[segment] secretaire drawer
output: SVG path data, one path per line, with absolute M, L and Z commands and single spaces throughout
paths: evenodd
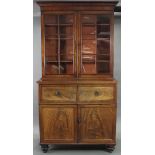
M 76 100 L 76 87 L 74 86 L 42 86 L 41 89 L 41 101 L 64 101 L 62 102 L 66 101 L 75 102 Z
M 115 95 L 114 91 L 114 87 L 112 86 L 105 86 L 101 87 L 97 86 L 80 86 L 78 90 L 79 92 L 78 91 L 79 97 L 79 101 L 91 101 L 89 102 L 94 101 L 92 102 L 96 101 L 99 101 L 114 100 Z

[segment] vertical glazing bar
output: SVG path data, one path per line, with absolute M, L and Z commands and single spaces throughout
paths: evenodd
M 95 44 L 96 42 L 95 51 L 95 71 L 97 75 L 97 65 L 96 64 L 98 51 L 97 50 L 97 42 L 98 44 L 97 37 L 97 14 L 95 20 L 96 20 L 95 23 Z
M 60 73 L 60 28 L 59 19 L 59 15 L 57 15 L 58 25 L 58 63 L 59 75 Z
M 74 14 L 73 19 L 73 27 L 72 25 L 73 29 L 73 33 L 72 31 L 73 34 L 72 35 L 73 47 L 72 46 L 73 52 L 72 50 L 73 54 L 72 56 L 73 62 L 73 71 L 72 69 L 74 75 L 75 73 L 74 74 L 75 61 L 74 63 L 75 52 L 76 48 L 75 50 L 75 34 L 74 36 L 75 29 L 75 25 L 77 24 L 74 24 L 76 20 L 75 21 L 76 16 Z
M 82 70 L 84 70 L 83 62 L 82 61 L 82 53 L 83 41 L 83 37 L 82 32 L 83 26 L 81 21 L 81 17 L 82 17 L 80 13 L 79 17 L 80 25 L 80 41 L 81 45 L 80 54 L 80 74 L 82 74 Z
M 114 58 L 114 14 L 111 16 L 109 16 L 110 20 L 110 24 L 109 22 L 110 26 L 110 38 L 109 38 L 110 40 L 109 45 L 110 43 L 110 49 L 109 53 L 110 55 L 109 70 L 110 73 L 113 77 L 113 72 Z
M 42 57 L 42 77 L 44 77 L 46 72 L 46 65 L 48 65 L 44 62 L 46 62 L 46 58 L 45 55 L 46 57 L 45 50 L 45 45 L 46 47 L 45 40 L 45 28 L 44 21 L 45 23 L 44 19 L 44 15 L 45 14 L 41 13 L 41 39 L 42 45 L 41 43 Z
M 81 58 L 80 52 L 81 54 L 81 48 L 80 50 L 81 46 L 81 33 L 80 35 L 81 28 L 81 24 L 80 20 L 81 16 L 79 11 L 77 11 L 77 15 L 76 18 L 77 16 L 76 21 L 77 21 L 76 24 L 77 24 L 76 29 L 77 29 L 76 32 L 77 36 L 76 37 L 77 42 L 76 40 L 76 47 L 77 49 L 76 54 L 76 58 L 77 64 L 76 62 L 77 68 L 76 66 L 77 71 L 75 72 L 77 72 L 76 77 L 77 75 L 77 79 L 80 75 L 81 67 L 80 61 L 81 62 L 80 58 Z

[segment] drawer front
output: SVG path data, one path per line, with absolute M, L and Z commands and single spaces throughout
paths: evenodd
M 63 101 L 63 102 L 66 101 L 75 102 L 76 100 L 76 87 L 72 86 L 49 86 L 51 87 L 47 86 L 49 87 L 45 86 L 42 86 L 41 89 L 41 101 L 60 101 L 58 102 Z
M 92 102 L 97 101 L 113 100 L 114 100 L 114 88 L 113 86 L 109 86 L 108 88 L 108 86 L 104 87 L 103 85 L 103 87 L 89 86 L 82 86 L 80 87 L 79 88 L 79 101 L 90 101 L 88 102 L 94 101 Z

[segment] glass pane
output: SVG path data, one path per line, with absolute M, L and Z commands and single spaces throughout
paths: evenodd
M 73 61 L 74 57 L 73 59 L 74 55 L 72 54 L 64 54 L 66 55 L 62 54 L 60 56 L 60 61 L 61 61 L 65 62 L 63 61 L 68 62 L 73 62 Z
M 101 55 L 97 55 L 97 60 L 106 60 L 104 61 L 108 60 L 106 61 L 110 60 L 110 55 L 108 54 L 103 54 Z
M 110 68 L 109 63 L 110 62 L 97 62 L 97 73 L 108 73 L 109 71 L 109 66 Z
M 61 39 L 60 42 L 60 54 L 64 54 L 68 55 L 69 54 L 73 54 L 73 40 L 71 39 Z
M 58 40 L 56 39 L 46 39 L 45 44 L 45 56 L 49 56 L 56 55 L 58 52 Z
M 72 24 L 73 22 L 73 15 L 60 15 L 59 18 L 60 24 Z
M 82 53 L 85 54 L 95 54 L 96 52 L 96 41 L 94 40 L 83 40 L 82 45 Z
M 89 24 L 95 24 L 96 22 L 96 15 L 83 15 L 81 21 L 82 19 L 82 23 Z
M 82 66 L 82 73 L 85 74 L 96 74 L 96 67 L 95 63 L 83 63 Z
M 45 15 L 44 17 L 44 21 L 45 25 L 52 24 L 58 24 L 58 16 L 56 15 Z
M 48 62 L 47 64 L 46 62 L 45 69 L 45 74 L 59 74 L 59 67 L 58 62 Z
M 96 31 L 95 26 L 91 26 L 87 25 L 89 26 L 83 25 L 82 28 L 82 38 L 85 39 L 91 39 L 95 40 L 96 38 Z
M 58 36 L 58 26 L 48 26 L 46 27 L 45 28 L 45 37 L 50 37 L 57 38 Z
M 54 62 L 58 62 L 58 55 L 55 55 L 51 56 L 45 57 L 45 62 L 47 63 Z
M 96 61 L 95 63 L 96 59 L 96 55 L 92 55 L 88 54 L 86 55 L 82 55 L 82 73 L 85 74 L 96 74 Z
M 84 25 L 83 24 L 82 30 L 82 34 L 84 35 L 88 35 L 92 34 L 90 35 L 96 34 L 96 31 L 95 26 L 86 25 L 88 26 Z
M 96 59 L 96 56 L 94 55 L 82 55 L 82 62 L 93 62 L 94 63 Z
M 73 27 L 71 26 L 60 26 L 60 38 L 72 39 L 73 37 Z
M 110 24 L 110 20 L 109 16 L 102 15 L 98 15 L 97 18 L 97 24 Z
M 73 74 L 73 63 L 71 62 L 65 62 L 61 61 L 60 66 L 61 70 L 60 71 L 61 74 Z
M 97 53 L 99 54 L 103 54 L 107 53 L 107 55 L 110 51 L 110 40 L 108 39 L 104 39 L 102 40 L 98 40 L 97 43 Z
M 108 25 L 98 25 L 97 28 L 97 37 L 100 38 L 110 38 L 110 26 Z

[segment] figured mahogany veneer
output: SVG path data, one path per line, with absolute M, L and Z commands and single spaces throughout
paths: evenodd
M 114 48 L 113 44 L 114 32 L 114 8 L 117 2 L 108 1 L 104 2 L 60 2 L 56 1 L 52 2 L 40 1 L 38 3 L 41 9 L 41 32 L 42 54 L 42 77 L 40 81 L 38 81 L 39 89 L 39 111 L 40 133 L 40 142 L 43 152 L 47 152 L 49 144 L 104 144 L 108 151 L 112 151 L 116 143 L 116 123 L 117 91 L 116 82 L 113 78 L 113 56 Z
M 41 136 L 41 142 L 44 143 L 72 143 L 76 142 L 76 127 L 77 107 L 74 105 L 66 106 L 68 105 L 59 106 L 61 105 L 51 105 L 53 106 L 45 105 L 40 105 L 40 115 L 41 131 L 42 129 Z
M 80 142 L 83 143 L 115 143 L 115 130 L 114 132 L 115 124 L 115 115 L 116 111 L 114 107 L 102 105 L 81 105 L 79 106 L 80 120 Z
M 100 87 L 94 86 L 96 87 L 92 86 L 84 86 L 82 87 L 83 86 L 79 87 L 79 101 L 87 101 L 92 102 L 97 101 L 112 100 L 114 99 L 114 88 L 112 87 Z
M 76 87 L 72 86 L 68 87 L 70 86 L 63 87 L 65 86 L 43 86 L 41 89 L 41 101 L 61 101 L 65 102 L 66 101 L 70 101 L 75 102 L 76 100 Z

